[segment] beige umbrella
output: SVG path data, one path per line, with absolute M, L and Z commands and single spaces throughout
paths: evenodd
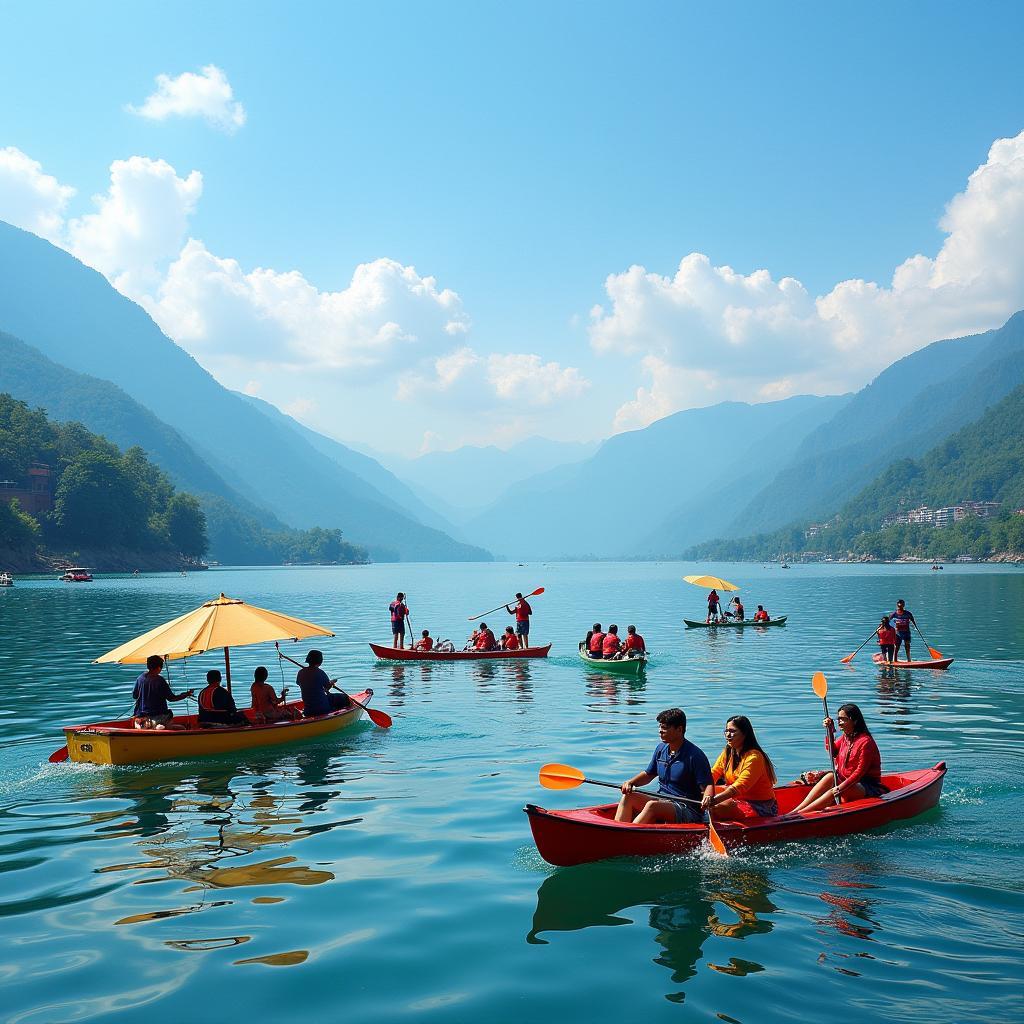
M 159 655 L 167 659 L 185 658 L 223 647 L 228 689 L 231 685 L 229 647 L 283 640 L 295 640 L 318 636 L 334 636 L 333 632 L 309 622 L 227 597 L 222 593 L 219 597 L 124 644 L 96 659 L 95 663 L 144 664 L 150 655 Z
M 709 575 L 691 575 L 683 578 L 685 582 L 704 588 L 711 588 L 729 592 L 734 591 L 739 591 L 739 587 L 721 578 Z

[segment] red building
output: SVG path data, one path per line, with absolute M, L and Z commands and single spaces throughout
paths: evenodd
M 49 512 L 53 505 L 52 480 L 53 476 L 50 465 L 34 462 L 30 466 L 26 477 L 20 481 L 8 480 L 0 480 L 0 500 L 10 504 L 13 500 L 17 499 L 22 509 L 32 515 Z

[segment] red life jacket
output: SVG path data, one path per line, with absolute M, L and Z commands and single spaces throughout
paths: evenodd
M 628 634 L 625 643 L 625 651 L 637 650 L 642 652 L 645 651 L 645 644 L 642 636 L 638 634 Z
M 514 610 L 517 622 L 528 622 L 533 609 L 524 598 L 521 602 L 518 602 Z
M 505 650 L 518 650 L 520 647 L 520 642 L 518 637 L 513 634 L 505 634 L 503 638 L 503 645 Z
M 605 638 L 605 634 L 600 632 L 594 632 L 591 638 L 589 648 L 590 652 L 595 653 L 600 653 L 603 648 L 603 642 Z
M 421 651 L 430 651 L 433 647 L 433 639 L 429 637 L 425 638 L 422 638 L 416 643 L 415 648 Z
M 476 649 L 488 651 L 493 649 L 497 646 L 492 632 L 489 628 L 480 632 L 476 642 Z
M 211 712 L 220 710 L 214 705 L 214 695 L 219 686 L 212 684 L 208 684 L 200 693 L 198 697 L 198 704 L 200 709 L 204 711 Z
M 605 656 L 617 653 L 621 647 L 621 643 L 617 635 L 609 633 L 604 636 L 602 644 L 602 652 Z
M 754 617 L 754 621 L 769 621 L 769 614 L 765 611 L 761 610 L 756 613 Z

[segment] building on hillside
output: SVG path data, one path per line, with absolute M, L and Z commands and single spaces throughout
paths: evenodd
M 1001 502 L 986 502 L 964 501 L 960 507 L 962 508 L 962 515 L 958 516 L 957 519 L 965 518 L 972 515 L 981 518 L 988 518 L 996 514 L 999 510 L 1001 506 Z
M 11 480 L 0 480 L 0 500 L 8 504 L 17 499 L 22 510 L 32 515 L 50 512 L 53 506 L 53 497 L 52 486 L 53 474 L 50 466 L 44 463 L 32 462 L 26 477 L 19 481 Z

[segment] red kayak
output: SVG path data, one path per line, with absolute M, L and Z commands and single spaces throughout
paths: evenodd
M 795 814 L 787 813 L 803 799 L 808 787 L 798 784 L 780 786 L 775 789 L 780 815 L 737 822 L 716 822 L 716 829 L 727 848 L 805 840 L 859 833 L 917 816 L 937 806 L 947 765 L 942 761 L 933 768 L 883 776 L 882 782 L 891 790 L 880 798 L 865 798 L 815 812 Z M 561 867 L 622 856 L 657 856 L 673 855 L 698 849 L 703 845 L 709 832 L 705 824 L 639 825 L 614 822 L 615 804 L 553 812 L 529 803 L 525 808 L 537 847 L 544 860 Z
M 476 650 L 443 652 L 433 651 L 418 651 L 407 648 L 402 649 L 371 643 L 369 645 L 376 656 L 383 660 L 408 661 L 444 661 L 514 659 L 547 657 L 552 644 L 541 647 L 535 647 L 511 650 L 475 651 Z
M 943 670 L 948 669 L 954 659 L 950 658 L 937 659 L 914 661 L 896 661 L 890 664 L 884 661 L 880 653 L 876 653 L 872 659 L 875 663 L 888 668 L 913 669 L 939 669 Z

